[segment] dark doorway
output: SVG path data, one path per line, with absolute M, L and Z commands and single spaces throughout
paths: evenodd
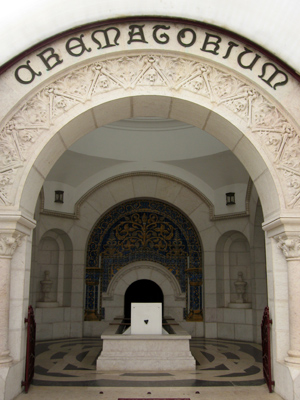
M 124 314 L 125 318 L 131 318 L 131 302 L 144 303 L 153 303 L 157 302 L 162 303 L 162 310 L 164 315 L 163 293 L 160 287 L 154 282 L 150 280 L 143 279 L 133 282 L 127 289 L 125 293 L 124 308 Z

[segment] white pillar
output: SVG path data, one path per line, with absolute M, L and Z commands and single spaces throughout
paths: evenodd
M 284 360 L 288 363 L 300 365 L 300 235 L 280 235 L 277 239 L 278 245 L 286 257 L 288 269 L 288 287 L 289 295 L 288 299 L 289 305 L 289 330 L 290 348 L 288 351 L 288 357 Z
M 24 236 L 22 233 L 15 231 L 10 232 L 4 231 L 6 232 L 0 232 L 0 305 L 1 303 L 0 312 L 0 364 L 7 363 L 13 360 L 9 353 L 8 342 L 9 318 L 10 285 L 10 280 L 11 260 L 15 250 L 20 244 Z

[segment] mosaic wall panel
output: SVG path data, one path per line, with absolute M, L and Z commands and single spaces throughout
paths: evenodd
M 202 253 L 201 244 L 195 229 L 189 220 L 177 209 L 163 202 L 153 200 L 141 199 L 123 203 L 111 210 L 96 223 L 90 235 L 87 248 L 86 281 L 85 320 L 99 320 L 105 317 L 102 305 L 102 293 L 106 292 L 111 279 L 125 266 L 136 261 L 151 261 L 161 264 L 175 276 L 179 283 L 182 292 L 186 294 L 186 306 L 185 319 L 190 320 L 202 320 Z

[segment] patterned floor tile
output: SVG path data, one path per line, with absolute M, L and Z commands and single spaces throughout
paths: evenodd
M 79 386 L 102 387 L 166 387 L 170 386 L 175 387 L 248 386 L 258 386 L 264 384 L 261 357 L 261 346 L 255 343 L 241 342 L 226 340 L 197 338 L 191 340 L 190 349 L 196 360 L 196 371 L 178 371 L 150 372 L 132 371 L 128 372 L 120 371 L 96 371 L 96 361 L 102 349 L 102 340 L 95 338 L 84 338 L 82 339 L 71 339 L 47 341 L 37 343 L 36 348 L 35 374 L 33 384 L 37 386 Z

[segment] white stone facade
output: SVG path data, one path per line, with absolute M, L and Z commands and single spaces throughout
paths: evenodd
M 291 74 L 258 50 L 244 50 L 245 45 L 234 38 L 236 46 L 228 48 L 229 36 L 195 25 L 167 22 L 170 43 L 164 48 L 165 37 L 153 40 L 153 22 L 141 21 L 146 40 L 128 43 L 128 23 L 114 23 L 121 34 L 118 45 L 103 49 L 100 55 L 93 37 L 94 29 L 88 28 L 71 35 L 53 40 L 51 50 L 46 46 L 40 48 L 48 59 L 37 57 L 37 50 L 12 64 L 1 76 L 1 175 L 0 244 L 1 274 L 0 353 L 1 371 L 0 398 L 11 399 L 19 392 L 14 382 L 23 380 L 25 349 L 25 327 L 23 322 L 29 302 L 35 307 L 41 299 L 40 283 L 46 271 L 50 271 L 51 287 L 51 300 L 57 307 L 36 307 L 38 339 L 96 336 L 102 333 L 115 316 L 122 314 L 125 290 L 136 279 L 152 279 L 163 290 L 166 312 L 177 320 L 193 336 L 260 341 L 260 325 L 263 308 L 269 305 L 273 321 L 272 332 L 273 369 L 277 392 L 288 400 L 299 398 L 300 333 L 299 291 L 297 285 L 299 274 L 299 131 L 299 83 Z M 87 133 L 111 122 L 138 117 L 157 117 L 182 121 L 202 129 L 225 144 L 248 171 L 252 182 L 244 191 L 244 201 L 229 211 L 218 204 L 218 193 L 187 174 L 183 176 L 170 166 L 128 165 L 127 169 L 106 169 L 100 178 L 91 177 L 76 188 L 63 188 L 69 197 L 62 207 L 48 201 L 52 188 L 45 181 L 48 173 L 62 154 L 77 140 Z M 103 298 L 106 310 L 105 319 L 97 323 L 83 321 L 84 305 L 86 247 L 89 234 L 95 223 L 108 210 L 124 201 L 136 198 L 151 198 L 165 201 L 179 208 L 192 222 L 201 239 L 204 254 L 204 322 L 189 322 L 182 320 L 185 297 L 174 279 L 164 271 L 162 266 L 145 262 L 129 265 L 113 280 Z M 236 302 L 234 283 L 240 270 L 247 284 L 246 302 L 251 303 L 251 309 L 230 309 L 227 304 Z M 79 47 L 80 55 L 70 56 L 66 46 L 73 40 Z M 250 54 L 255 63 L 247 69 L 245 59 Z M 175 40 L 188 27 L 190 36 Z M 199 42 L 192 46 L 193 32 Z M 281 71 L 273 80 L 272 72 Z M 84 43 L 79 40 L 80 34 L 84 34 Z

